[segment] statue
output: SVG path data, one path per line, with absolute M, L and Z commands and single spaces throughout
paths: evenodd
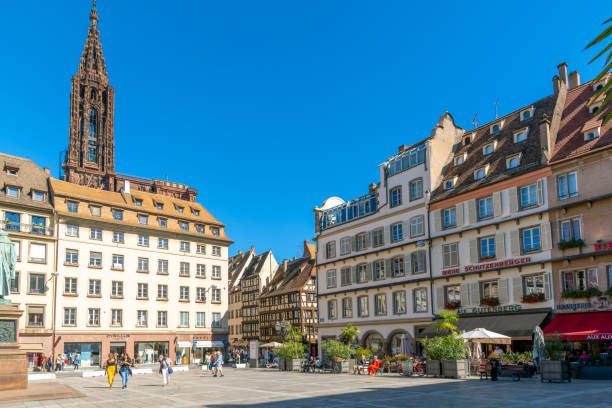
M 11 280 L 15 278 L 16 253 L 14 245 L 8 237 L 7 233 L 3 230 L 0 230 L 0 305 L 5 304 L 5 305 L 10 304 L 10 300 L 4 298 L 10 294 Z

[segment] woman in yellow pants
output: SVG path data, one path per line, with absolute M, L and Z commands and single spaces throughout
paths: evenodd
M 114 378 L 116 371 L 117 362 L 115 357 L 113 353 L 109 353 L 108 358 L 105 364 L 105 369 L 107 377 L 108 377 L 109 389 L 112 389 Z

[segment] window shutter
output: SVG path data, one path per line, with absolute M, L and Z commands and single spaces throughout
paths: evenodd
M 513 294 L 514 302 L 519 304 L 522 300 L 523 293 L 522 295 L 523 289 L 522 278 L 520 277 L 517 277 L 513 278 Z
M 352 283 L 358 283 L 359 281 L 359 268 L 356 266 L 352 267 L 352 269 L 354 282 Z
M 476 214 L 476 201 L 477 200 L 473 199 L 468 201 L 467 206 L 468 204 L 468 218 L 470 224 L 474 223 L 477 221 Z
M 542 179 L 541 179 L 537 181 L 537 191 L 538 205 L 543 205 L 544 201 L 544 184 Z
M 392 271 L 391 267 L 392 259 L 390 258 L 384 260 L 385 270 L 385 277 L 391 277 L 392 275 Z
M 440 232 L 441 230 L 441 210 L 436 210 L 431 213 L 431 215 L 434 220 L 434 225 L 435 231 L 433 232 Z
M 498 282 L 498 292 L 500 304 L 506 304 L 509 302 L 508 287 L 508 279 L 499 279 Z
M 508 188 L 509 199 L 510 215 L 514 214 L 518 212 L 518 192 L 517 187 L 513 187 L 509 189 Z
M 402 223 L 402 231 L 403 239 L 408 239 L 409 241 L 410 235 L 410 222 L 408 221 L 406 221 Z
M 353 252 L 356 251 L 356 242 L 357 238 L 358 237 L 355 236 L 351 237 L 351 247 Z
M 496 258 L 498 259 L 502 259 L 506 257 L 505 250 L 505 240 L 504 233 L 500 232 L 495 235 L 495 244 Z
M 510 231 L 511 248 L 511 252 L 512 256 L 520 256 L 520 247 L 519 230 L 514 230 Z
M 543 250 L 547 250 L 551 249 L 551 236 L 550 223 L 546 222 L 540 225 L 541 232 L 540 237 L 541 235 L 541 247 Z
M 456 205 L 456 225 L 459 226 L 463 225 L 464 223 L 463 203 L 460 203 Z
M 438 312 L 443 310 L 444 308 L 444 287 L 437 287 L 436 290 L 436 300 L 437 310 Z
M 385 237 L 384 239 L 385 233 L 385 231 L 389 228 L 385 226 L 385 227 L 382 228 L 382 236 L 380 237 L 381 239 L 380 246 L 383 246 L 385 242 Z
M 412 273 L 412 269 L 411 254 L 406 254 L 404 257 L 404 273 L 407 275 Z
M 545 273 L 544 276 L 544 291 L 545 299 L 551 299 L 552 296 L 551 291 L 551 274 L 549 273 Z
M 469 291 L 469 286 L 467 283 L 463 283 L 460 285 L 461 305 L 463 307 L 465 307 L 471 304 L 470 300 Z
M 478 250 L 477 246 L 478 242 L 477 239 L 473 239 L 469 241 L 470 257 L 470 263 L 474 264 L 478 263 Z
M 480 304 L 480 286 L 478 282 L 472 282 L 470 288 L 470 294 L 471 304 L 472 306 L 476 306 Z
M 427 262 L 427 255 L 426 251 L 422 250 L 423 251 L 420 251 L 423 264 L 423 272 L 427 272 L 428 268 L 427 267 L 428 263 Z
M 365 237 L 366 237 L 365 248 L 369 248 L 371 246 L 372 240 L 372 233 L 373 232 L 370 231 L 366 232 Z
M 500 192 L 496 192 L 492 194 L 493 206 L 493 213 L 494 217 L 497 217 L 501 216 L 502 211 L 501 200 L 501 194 Z
M 366 281 L 371 281 L 372 279 L 372 265 L 371 263 L 367 263 L 366 266 Z

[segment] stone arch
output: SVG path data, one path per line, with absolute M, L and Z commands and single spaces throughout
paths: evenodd
M 385 352 L 389 355 L 394 355 L 393 350 L 394 344 L 393 346 L 394 337 L 398 336 L 407 335 L 410 341 L 411 346 L 413 351 L 416 350 L 416 342 L 414 338 L 411 333 L 404 329 L 394 329 L 388 336 L 385 342 Z
M 383 335 L 379 332 L 375 330 L 369 330 L 362 335 L 360 342 L 361 346 L 371 348 L 374 354 L 381 356 L 385 353 L 385 339 Z M 372 346 L 376 345 L 378 343 L 379 347 L 376 351 Z

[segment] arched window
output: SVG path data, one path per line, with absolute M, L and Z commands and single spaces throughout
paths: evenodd
M 97 136 L 97 113 L 95 109 L 90 110 L 89 125 L 89 139 L 95 141 Z

